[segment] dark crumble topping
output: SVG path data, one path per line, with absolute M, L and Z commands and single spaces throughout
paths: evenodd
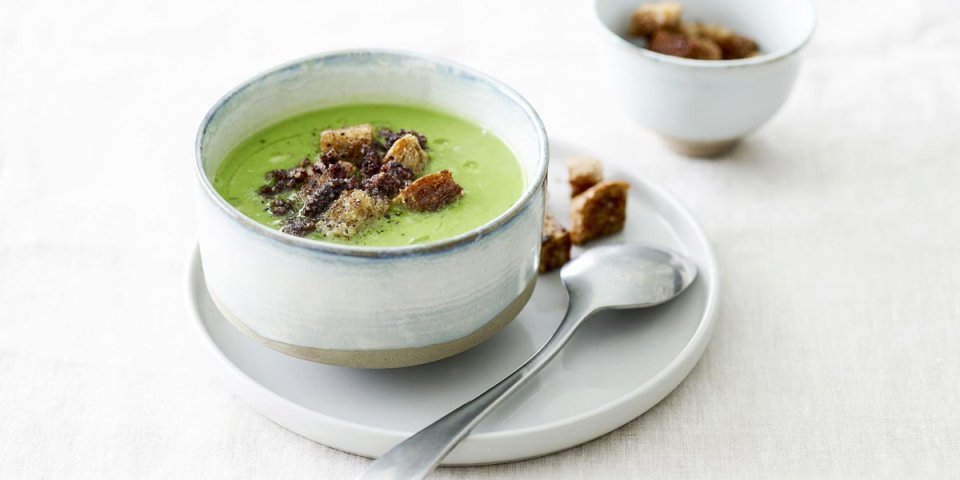
M 295 205 L 291 200 L 282 198 L 278 198 L 271 201 L 268 205 L 268 209 L 270 213 L 276 216 L 285 216 L 294 210 Z
M 313 173 L 313 167 L 309 158 L 305 157 L 297 166 L 287 170 L 281 169 L 268 171 L 265 175 L 265 179 L 270 183 L 260 187 L 257 192 L 264 197 L 270 197 L 286 191 L 298 188 L 306 182 Z
M 328 166 L 325 173 L 330 179 L 343 179 L 354 176 L 356 169 L 352 164 L 345 162 L 338 162 Z
M 355 179 L 333 178 L 307 193 L 304 197 L 304 205 L 300 212 L 303 217 L 317 219 L 344 191 L 356 188 L 357 184 Z
M 375 146 L 372 147 L 365 145 L 360 150 L 363 160 L 360 166 L 360 170 L 364 178 L 368 178 L 378 173 L 380 170 L 382 162 L 383 152 L 379 152 Z
M 392 145 L 400 138 L 407 134 L 411 134 L 417 137 L 419 145 L 423 150 L 427 150 L 427 138 L 423 135 L 413 130 L 409 130 L 401 129 L 395 132 L 386 128 L 382 128 L 379 132 L 380 136 L 384 138 L 384 142 L 385 150 L 389 150 Z
M 383 218 L 389 223 L 395 223 L 404 212 L 389 209 L 391 204 L 404 205 L 411 210 L 436 210 L 459 198 L 464 193 L 446 170 L 417 179 L 416 167 L 418 171 L 429 158 L 423 152 L 427 147 L 427 138 L 413 130 L 380 129 L 370 138 L 370 125 L 364 124 L 335 130 L 326 130 L 312 135 L 321 137 L 320 151 L 305 158 L 292 168 L 272 170 L 265 174 L 266 183 L 256 190 L 263 198 L 266 210 L 279 219 L 282 224 L 281 231 L 295 236 L 306 236 L 316 232 L 338 235 L 336 228 L 349 232 L 370 218 Z M 415 168 L 395 159 L 385 159 L 386 154 L 397 141 L 408 135 L 414 136 L 417 141 L 404 140 L 404 145 L 414 149 L 418 143 L 420 148 Z M 286 194 L 299 189 L 299 194 Z
M 282 232 L 301 237 L 308 235 L 314 231 L 315 231 L 316 227 L 315 223 L 302 217 L 294 217 L 286 222 L 281 229 Z
M 385 198 L 389 199 L 397 195 L 405 186 L 405 182 L 399 178 L 388 173 L 377 173 L 363 182 L 362 188 L 372 196 Z
M 334 150 L 329 150 L 321 155 L 319 159 L 318 164 L 327 165 L 327 166 L 338 163 L 342 158 L 341 154 Z
M 312 173 L 312 177 L 315 178 L 324 174 L 328 167 L 327 165 L 319 161 L 313 165 L 308 169 Z
M 258 194 L 263 197 L 270 197 L 275 196 L 280 190 L 271 185 L 263 185 L 256 190 Z
M 383 165 L 380 170 L 382 173 L 386 173 L 395 177 L 405 182 L 413 180 L 414 176 L 415 176 L 412 170 L 396 161 L 390 161 Z
M 412 170 L 395 161 L 390 161 L 378 168 L 378 173 L 376 173 L 363 182 L 362 188 L 370 195 L 389 199 L 394 197 L 414 179 L 414 174 Z
M 365 178 L 369 178 L 375 175 L 380 172 L 381 165 L 379 160 L 374 160 L 368 159 L 361 164 L 360 171 L 364 179 Z

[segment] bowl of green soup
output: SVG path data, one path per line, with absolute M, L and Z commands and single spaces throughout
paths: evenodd
M 273 69 L 247 81 L 220 99 L 201 122 L 196 144 L 196 201 L 200 251 L 207 287 L 219 310 L 240 330 L 272 349 L 316 362 L 361 368 L 391 368 L 427 363 L 467 350 L 493 335 L 511 321 L 528 301 L 536 281 L 548 159 L 548 139 L 537 113 L 520 95 L 495 79 L 453 63 L 416 54 L 379 50 L 359 50 L 322 54 Z

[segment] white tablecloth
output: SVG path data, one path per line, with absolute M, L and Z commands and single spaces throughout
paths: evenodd
M 184 312 L 184 264 L 195 238 L 192 198 L 193 138 L 201 116 L 222 93 L 253 73 L 322 50 L 366 46 L 411 49 L 444 56 L 486 71 L 516 87 L 541 113 L 552 136 L 591 145 L 680 196 L 703 224 L 717 251 L 724 288 L 716 335 L 698 367 L 673 394 L 641 418 L 592 443 L 544 458 L 493 467 L 442 469 L 435 478 L 851 478 L 942 478 L 960 475 L 960 5 L 953 0 L 877 4 L 869 1 L 818 2 L 819 26 L 793 96 L 777 117 L 727 158 L 717 161 L 690 160 L 667 151 L 654 136 L 626 120 L 596 93 L 591 26 L 584 3 L 529 2 L 259 2 L 235 7 L 228 1 L 70 2 L 0 1 L 0 478 L 350 478 L 364 469 L 368 460 L 312 443 L 269 422 L 229 395 L 209 368 Z

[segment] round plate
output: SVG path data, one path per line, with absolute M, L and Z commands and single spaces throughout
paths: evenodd
M 636 418 L 668 395 L 693 368 L 711 337 L 715 319 L 718 287 L 715 260 L 702 231 L 687 211 L 661 189 L 615 168 L 607 161 L 606 177 L 626 180 L 631 183 L 626 230 L 595 244 L 641 242 L 661 245 L 687 254 L 697 262 L 701 275 L 683 295 L 662 306 L 641 310 L 604 312 L 585 324 L 560 355 L 524 388 L 507 400 L 447 457 L 445 464 L 479 464 L 503 462 L 548 454 L 589 441 Z M 259 412 L 284 427 L 322 444 L 367 457 L 377 457 L 405 438 L 496 383 L 528 359 L 551 335 L 566 309 L 566 296 L 557 272 L 541 275 L 531 300 L 512 324 L 480 346 L 450 358 L 425 365 L 391 370 L 361 370 L 312 363 L 273 351 L 244 336 L 219 314 L 208 295 L 196 250 L 190 261 L 187 280 L 189 308 L 226 387 Z M 569 199 L 564 159 L 588 154 L 568 145 L 552 143 L 548 211 L 568 225 Z

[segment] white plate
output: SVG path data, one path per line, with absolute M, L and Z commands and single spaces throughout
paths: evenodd
M 685 378 L 700 357 L 712 334 L 716 311 L 718 286 L 715 260 L 704 235 L 689 213 L 664 191 L 639 178 L 608 167 L 607 177 L 624 179 L 631 183 L 626 230 L 597 244 L 637 241 L 662 245 L 687 254 L 697 262 L 701 275 L 685 294 L 670 303 L 652 309 L 603 313 L 586 324 L 564 351 L 529 384 L 502 405 L 448 456 L 446 464 L 475 464 L 496 463 L 544 455 L 584 443 L 629 422 L 663 399 Z M 488 341 L 465 353 L 432 364 L 393 370 L 362 370 L 316 364 L 272 351 L 241 334 L 218 313 L 207 293 L 196 250 L 188 267 L 188 306 L 210 354 L 228 389 L 259 412 L 284 427 L 322 444 L 368 457 L 377 457 L 407 436 L 480 393 L 523 363 L 549 338 L 565 311 L 566 297 L 557 273 L 541 276 L 532 299 L 513 323 Z M 567 224 L 569 199 L 563 160 L 584 153 L 568 145 L 552 143 L 548 210 Z

